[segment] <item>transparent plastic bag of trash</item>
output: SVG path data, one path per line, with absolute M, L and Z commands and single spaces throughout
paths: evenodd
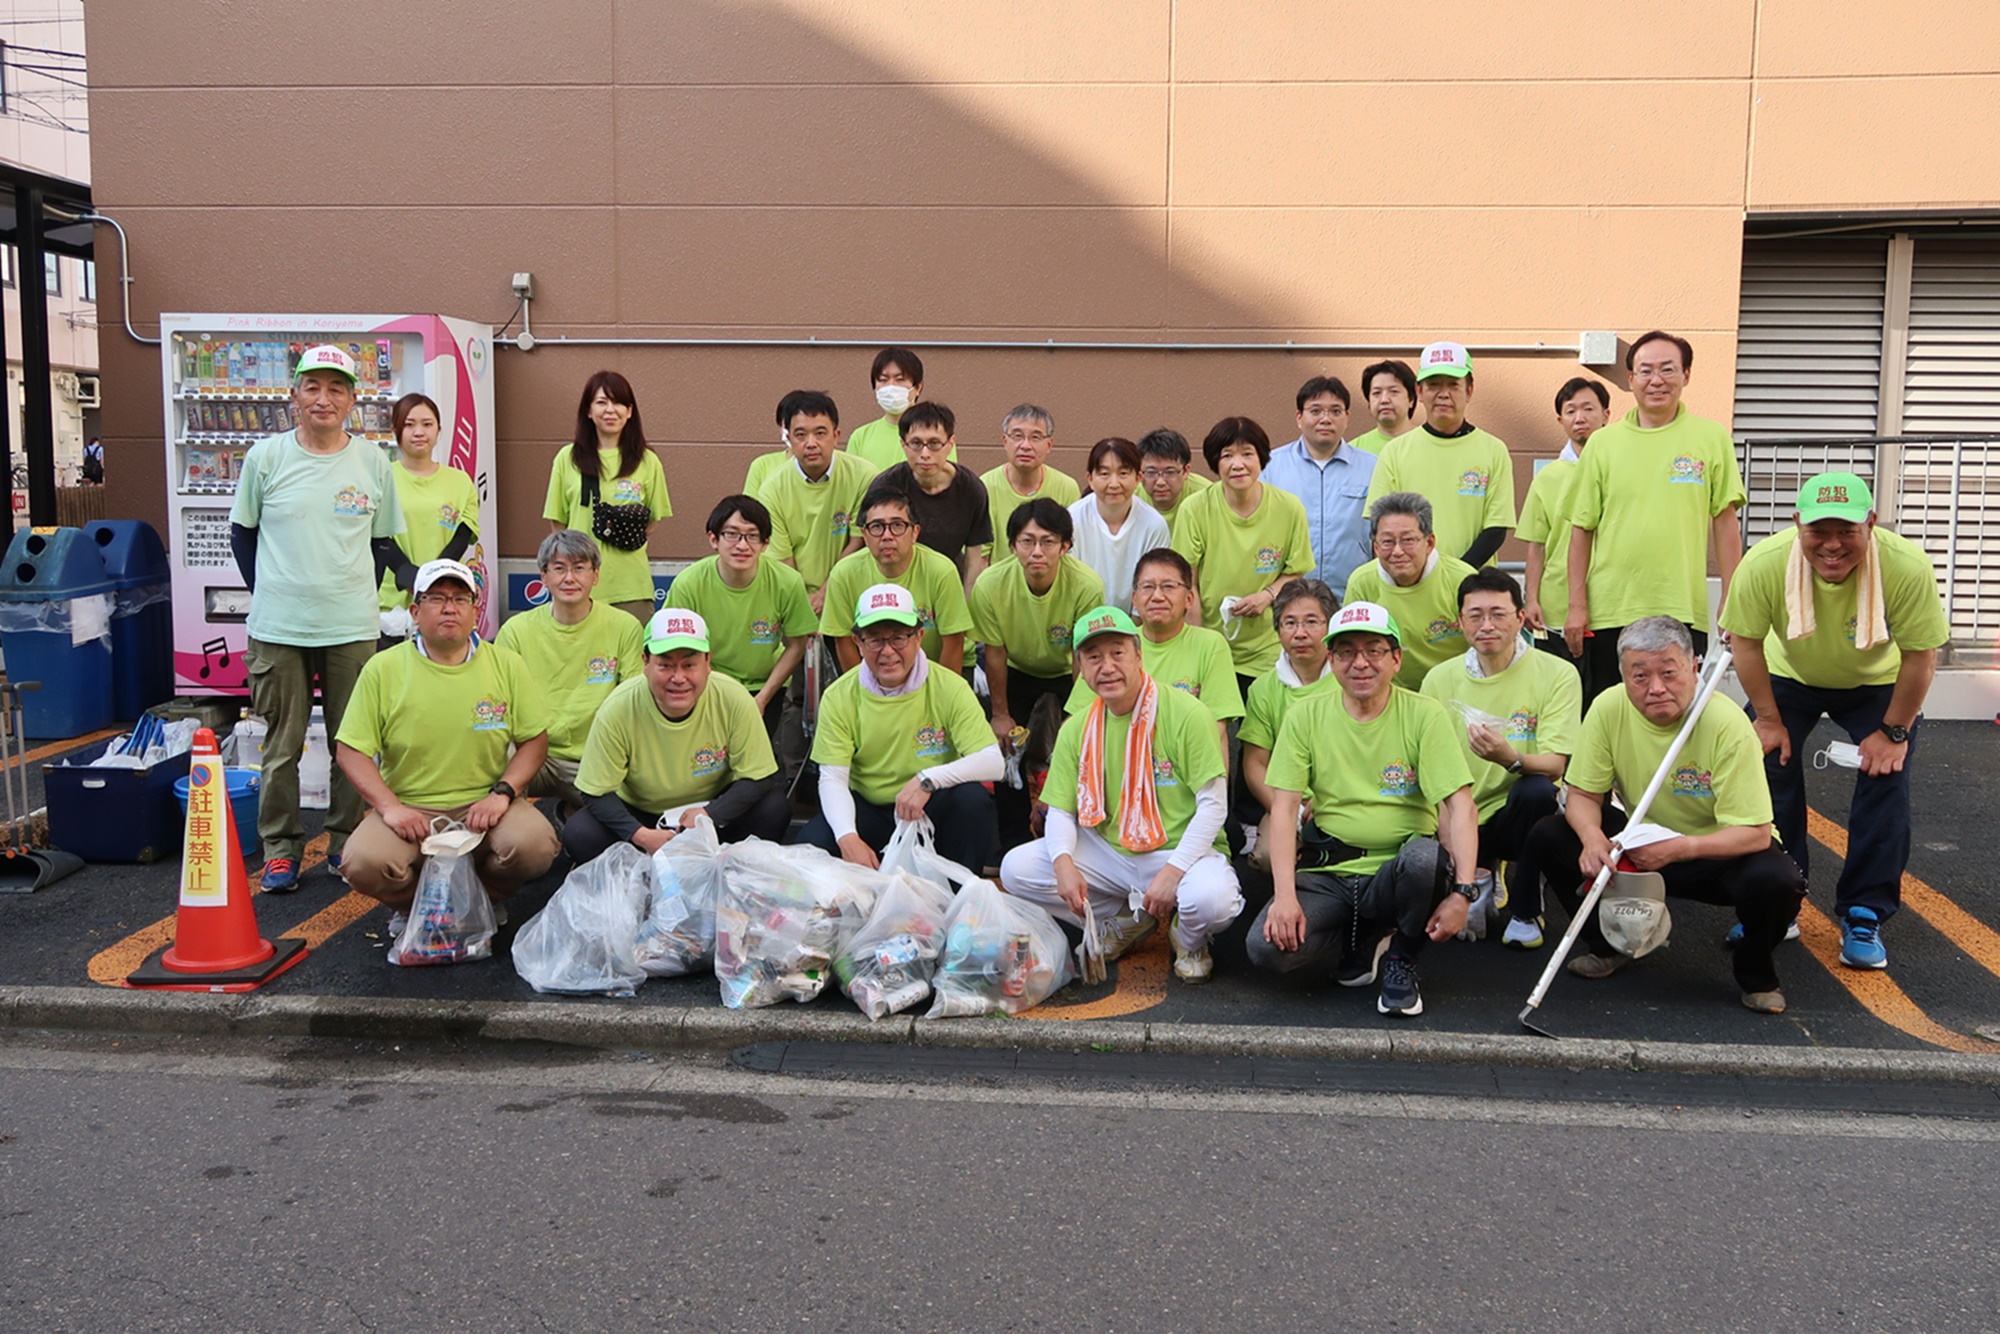
M 886 875 L 902 871 L 942 888 L 948 896 L 957 887 L 980 877 L 976 872 L 939 854 L 935 846 L 935 831 L 932 821 L 926 816 L 914 821 L 898 821 L 895 831 L 883 849 L 879 869 Z
M 722 849 L 723 885 L 716 912 L 715 968 L 722 1002 L 728 1008 L 756 1008 L 786 1000 L 809 1001 L 817 997 L 831 976 L 832 961 L 868 917 L 884 879 L 879 873 L 850 865 L 814 847 L 784 847 L 751 837 Z
M 909 1009 L 931 995 L 931 977 L 944 942 L 945 922 L 953 900 L 949 889 L 902 870 L 889 875 L 867 919 L 834 960 L 833 967 L 842 989 L 872 1021 Z
M 517 972 L 536 992 L 631 995 L 646 976 L 638 957 L 638 941 L 653 893 L 651 858 L 629 843 L 616 843 L 598 857 L 572 870 L 541 912 L 523 926 L 514 939 L 510 953 Z
M 653 902 L 636 940 L 638 965 L 649 975 L 657 977 L 679 976 L 710 970 L 714 962 L 716 911 L 723 881 L 719 840 L 713 823 L 704 813 L 652 855 Z
M 1065 937 L 1055 920 L 1039 906 L 1005 894 L 989 880 L 975 879 L 960 890 L 947 917 L 945 946 L 932 982 L 935 998 L 925 1018 L 1022 1013 L 1043 1001 L 1077 976 Z
M 444 824 L 441 816 L 421 848 L 426 858 L 403 932 L 387 951 L 387 962 L 400 966 L 422 966 L 468 962 L 489 957 L 497 925 L 491 903 L 475 872 L 471 854 L 484 837 L 454 823 Z

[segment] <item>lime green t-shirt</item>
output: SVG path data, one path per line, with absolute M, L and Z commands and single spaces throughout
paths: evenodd
M 827 472 L 817 482 L 809 481 L 794 460 L 772 470 L 756 495 L 770 510 L 775 528 L 766 554 L 770 559 L 791 562 L 803 578 L 809 593 L 821 589 L 850 539 L 861 500 L 876 472 L 872 466 L 844 451 L 835 451 Z
M 1176 520 L 1178 515 L 1185 513 L 1190 503 L 1215 484 L 1210 480 L 1190 472 L 1186 476 L 1182 490 L 1172 507 L 1163 509 L 1154 504 L 1155 510 L 1168 522 L 1170 534 L 1177 531 Z M 1151 496 L 1147 494 L 1143 497 L 1148 504 L 1153 504 Z
M 574 760 L 581 758 L 594 716 L 613 690 L 622 682 L 640 674 L 643 664 L 644 628 L 632 617 L 604 604 L 593 604 L 587 618 L 575 625 L 559 624 L 548 605 L 515 615 L 503 624 L 494 642 L 520 655 L 540 687 L 548 708 L 549 754 L 557 759 Z
M 1474 571 L 1463 561 L 1439 553 L 1434 567 L 1413 586 L 1400 588 L 1381 568 L 1379 560 L 1372 560 L 1357 568 L 1350 577 L 1342 599 L 1343 605 L 1356 601 L 1370 601 L 1388 608 L 1402 634 L 1403 664 L 1396 681 L 1412 691 L 1419 690 L 1432 667 L 1463 654 L 1468 646 L 1459 627 L 1459 584 Z
M 1364 850 L 1364 854 L 1329 868 L 1342 873 L 1368 875 L 1389 861 L 1411 837 L 1436 835 L 1438 804 L 1471 782 L 1453 720 L 1441 703 L 1394 685 L 1384 712 L 1364 724 L 1348 713 L 1338 688 L 1295 702 L 1278 733 L 1266 774 L 1269 787 L 1310 797 L 1313 823 L 1328 835 Z
M 1543 544 L 1543 573 L 1539 590 L 1530 590 L 1541 606 L 1544 619 L 1553 634 L 1560 631 L 1568 613 L 1568 552 L 1571 526 L 1567 510 L 1568 496 L 1578 477 L 1579 462 L 1559 458 L 1546 464 L 1532 479 L 1515 534 L 1524 541 Z
M 678 721 L 668 719 L 660 709 L 644 676 L 625 682 L 610 694 L 590 731 L 576 779 L 577 789 L 588 797 L 612 794 L 639 811 L 657 812 L 710 801 L 737 780 L 766 778 L 778 770 L 763 719 L 748 691 L 732 678 L 713 671 L 689 715 Z
M 396 495 L 405 529 L 396 541 L 412 564 L 419 566 L 439 557 L 462 523 L 479 535 L 478 495 L 471 478 L 461 470 L 441 465 L 429 476 L 416 475 L 397 462 L 392 471 Z M 378 589 L 378 607 L 384 611 L 410 606 L 410 595 L 396 587 L 393 574 L 385 571 Z
M 1650 615 L 1668 615 L 1701 631 L 1710 627 L 1706 577 L 1712 519 L 1746 498 L 1732 439 L 1719 423 L 1690 414 L 1683 404 L 1674 420 L 1662 428 L 1641 428 L 1636 408 L 1592 435 L 1567 501 L 1571 525 L 1595 533 L 1586 584 L 1590 629 L 1622 627 Z
M 403 532 L 402 510 L 395 503 L 392 463 L 380 448 L 356 436 L 336 454 L 313 454 L 298 443 L 294 431 L 257 440 L 245 457 L 230 513 L 230 522 L 258 531 L 257 583 L 246 621 L 250 637 L 264 642 L 307 647 L 374 641 L 379 637 L 378 583 L 371 542 Z
M 1472 752 L 1465 717 L 1451 706 L 1455 701 L 1502 719 L 1505 739 L 1522 755 L 1571 754 L 1575 748 L 1581 713 L 1581 680 L 1571 663 L 1519 641 L 1515 661 L 1495 676 L 1475 679 L 1468 673 L 1462 656 L 1433 667 L 1422 684 L 1422 694 L 1445 704 L 1457 726 L 1457 735 L 1474 782 L 1474 796 L 1482 823 L 1504 804 L 1518 776 Z
M 1155 794 L 1166 838 L 1161 851 L 1173 852 L 1195 814 L 1197 794 L 1205 784 L 1225 774 L 1225 763 L 1214 717 L 1202 703 L 1181 691 L 1163 688 L 1160 692 L 1154 732 L 1153 763 Z M 1077 807 L 1081 747 L 1089 713 L 1086 707 L 1069 716 L 1060 730 L 1051 754 L 1049 774 L 1042 796 L 1048 806 L 1075 814 Z M 1118 802 L 1132 717 L 1111 715 L 1107 709 L 1104 750 L 1106 819 L 1096 830 L 1120 854 L 1135 855 L 1120 842 Z M 1219 830 L 1213 843 L 1216 850 L 1227 853 L 1226 837 Z
M 1221 632 L 1220 604 L 1225 597 L 1244 596 L 1260 591 L 1284 574 L 1309 574 L 1316 565 L 1305 510 L 1299 498 L 1274 485 L 1264 484 L 1257 509 L 1245 519 L 1229 507 L 1227 487 L 1217 484 L 1183 505 L 1178 522 L 1173 526 L 1174 546 L 1193 566 L 1199 587 L 1203 626 Z M 1272 667 L 1282 650 L 1269 612 L 1233 622 L 1233 638 L 1227 635 L 1237 673 L 1255 676 Z
M 1506 444 L 1478 427 L 1463 436 L 1442 437 L 1421 426 L 1383 446 L 1364 502 L 1369 510 L 1380 497 L 1395 492 L 1416 492 L 1432 502 L 1434 531 L 1439 552 L 1461 558 L 1485 528 L 1514 528 L 1516 519 L 1513 466 Z
M 644 504 L 654 521 L 670 517 L 672 510 L 663 468 L 655 450 L 647 448 L 636 471 L 626 476 L 614 476 L 621 463 L 617 448 L 598 450 L 600 475 L 599 502 L 606 504 Z M 647 548 L 626 552 L 601 541 L 601 578 L 592 595 L 596 601 L 613 603 L 642 601 L 653 605 L 655 594 Z M 584 533 L 592 532 L 592 509 L 582 501 L 583 478 L 570 461 L 574 446 L 566 445 L 559 450 L 552 464 L 543 517 Z
M 973 640 L 991 646 L 1005 647 L 1008 667 L 1043 679 L 1071 675 L 1073 668 L 1071 637 L 1075 621 L 1105 601 L 1102 579 L 1073 556 L 1064 555 L 1048 592 L 1037 597 L 1030 589 L 1018 560 L 1008 555 L 977 576 L 969 600 Z
M 878 583 L 893 583 L 908 590 L 916 604 L 923 633 L 922 648 L 934 663 L 939 659 L 944 636 L 968 632 L 973 626 L 961 576 L 951 558 L 918 544 L 911 565 L 899 578 L 889 579 L 881 573 L 872 553 L 865 548 L 838 561 L 828 579 L 821 617 L 821 633 L 831 637 L 851 635 L 857 601 L 866 589 Z
M 856 429 L 848 438 L 846 446 L 849 452 L 868 461 L 878 472 L 907 461 L 901 438 L 898 418 L 885 415 Z M 953 463 L 957 463 L 957 450 L 955 446 L 947 456 Z
M 1076 481 L 1053 467 L 1045 464 L 1040 489 L 1031 495 L 1019 495 L 1007 480 L 1007 465 L 1003 464 L 979 476 L 986 492 L 994 542 L 986 551 L 994 563 L 1009 554 L 1007 539 L 1007 521 L 1020 505 L 1042 497 L 1053 499 L 1065 509 L 1080 499 L 1082 492 Z
M 1703 836 L 1728 828 L 1770 824 L 1773 814 L 1762 749 L 1748 715 L 1725 699 L 1707 706 L 1645 817 L 1684 836 Z M 1661 727 L 1644 718 L 1621 685 L 1601 693 L 1587 711 L 1565 780 L 1581 791 L 1603 795 L 1615 789 L 1629 808 L 1645 791 L 1681 726 L 1681 718 Z
M 811 636 L 818 628 L 800 572 L 766 555 L 762 556 L 749 587 L 739 590 L 728 587 L 720 573 L 718 556 L 701 559 L 673 580 L 663 605 L 691 610 L 702 616 L 708 627 L 712 667 L 756 693 L 764 688 L 790 637 Z
M 371 657 L 359 675 L 336 738 L 338 742 L 378 759 L 382 778 L 403 805 L 451 809 L 482 799 L 506 770 L 512 748 L 545 733 L 549 719 L 533 673 L 519 655 L 495 643 L 480 644 L 465 663 L 442 665 L 424 656 L 413 640 Z
M 1395 439 L 1407 438 L 1418 427 L 1405 432 L 1403 436 L 1392 437 L 1385 434 L 1379 426 L 1346 443 L 1379 457 L 1387 446 Z
M 813 761 L 823 766 L 849 767 L 851 789 L 863 799 L 878 805 L 887 804 L 921 770 L 946 763 L 996 744 L 977 697 L 962 676 L 931 663 L 923 685 L 911 694 L 885 697 L 864 689 L 858 672 L 845 673 L 823 693 L 812 752 Z
M 1143 669 L 1164 688 L 1171 688 L 1199 699 L 1217 723 L 1244 716 L 1244 704 L 1228 644 L 1219 634 L 1201 627 L 1183 626 L 1175 637 L 1161 644 L 1141 635 L 1141 652 Z M 1066 713 L 1081 713 L 1095 696 L 1088 684 L 1079 676 L 1066 702 Z
M 1786 569 L 1798 537 L 1794 526 L 1759 541 L 1743 556 L 1720 617 L 1728 633 L 1763 640 L 1770 673 L 1827 690 L 1894 683 L 1904 654 L 1941 647 L 1950 637 L 1932 561 L 1920 547 L 1887 530 L 1875 529 L 1889 642 L 1863 653 L 1855 647 L 1861 574 L 1859 567 L 1843 584 L 1833 585 L 1812 573 L 1815 632 L 1809 637 L 1790 640 L 1784 588 Z
M 774 469 L 790 460 L 792 456 L 788 447 L 760 454 L 753 459 L 747 471 L 741 494 L 757 496 L 762 486 Z
M 1275 664 L 1273 669 L 1254 680 L 1245 698 L 1245 715 L 1237 738 L 1243 746 L 1256 746 L 1268 752 L 1272 747 L 1285 718 L 1294 704 L 1327 692 L 1339 692 L 1339 682 L 1328 669 L 1320 677 L 1301 686 L 1292 686 L 1279 679 Z

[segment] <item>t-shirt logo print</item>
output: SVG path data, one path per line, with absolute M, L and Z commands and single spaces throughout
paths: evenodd
M 1432 619 L 1425 628 L 1426 643 L 1436 644 L 1450 638 L 1461 637 L 1457 621 L 1441 617 Z
M 1468 469 L 1462 473 L 1459 482 L 1458 494 L 1462 496 L 1483 497 L 1487 495 L 1490 482 L 1490 474 L 1474 469 Z
M 844 538 L 849 534 L 850 522 L 850 513 L 843 510 L 836 510 L 831 517 L 831 532 L 833 536 Z
M 942 756 L 949 753 L 950 747 L 947 728 L 927 723 L 918 728 L 915 735 L 915 743 L 916 753 L 919 758 Z
M 1419 790 L 1415 765 L 1399 760 L 1385 765 L 1381 771 L 1378 795 L 1398 797 L 1415 795 Z
M 1508 719 L 1507 736 L 1510 743 L 1531 742 L 1536 741 L 1538 728 L 1538 714 L 1525 709 L 1516 709 Z
M 694 776 L 706 776 L 722 772 L 727 768 L 729 754 L 727 746 L 718 747 L 704 746 L 694 752 L 691 762 L 691 769 Z
M 335 495 L 333 502 L 333 511 L 336 515 L 349 516 L 366 516 L 372 512 L 372 503 L 368 494 L 357 487 L 350 485 L 341 488 Z
M 473 706 L 473 731 L 506 730 L 509 707 L 508 702 L 489 696 L 484 697 Z
M 453 505 L 447 503 L 439 506 L 438 517 L 438 525 L 442 530 L 455 531 L 458 525 L 460 517 L 458 509 Z
M 1283 561 L 1283 553 L 1278 547 L 1266 545 L 1259 548 L 1255 557 L 1255 572 L 1259 574 L 1272 574 L 1279 570 Z
M 1703 484 L 1705 480 L 1705 461 L 1688 455 L 1677 455 L 1673 461 L 1668 480 L 1670 484 Z
M 1677 767 L 1673 777 L 1672 790 L 1675 796 L 1699 798 L 1713 798 L 1712 773 L 1688 764 Z
M 749 640 L 752 644 L 763 645 L 778 643 L 778 634 L 774 622 L 766 618 L 756 618 L 749 623 Z
M 600 684 L 615 683 L 618 669 L 618 659 L 598 654 L 589 660 L 586 669 L 586 684 Z
M 642 484 L 635 478 L 623 477 L 616 479 L 613 489 L 614 503 L 637 503 L 643 498 Z
M 1048 630 L 1048 640 L 1051 646 L 1057 648 L 1066 648 L 1070 645 L 1072 637 L 1072 626 L 1058 624 L 1050 626 Z
M 1157 754 L 1153 760 L 1153 778 L 1156 786 L 1179 786 L 1171 759 Z

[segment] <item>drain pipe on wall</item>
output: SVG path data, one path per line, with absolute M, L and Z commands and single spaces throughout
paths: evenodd
M 130 270 L 127 237 L 122 225 L 109 216 L 94 211 L 78 216 L 78 222 L 101 223 L 111 226 L 118 236 L 120 255 L 121 313 L 125 330 L 132 339 L 142 344 L 157 346 L 163 341 L 158 338 L 148 338 L 138 334 L 132 325 L 130 316 L 132 287 L 135 281 Z

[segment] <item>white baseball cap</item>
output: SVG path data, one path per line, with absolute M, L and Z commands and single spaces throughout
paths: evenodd
M 1334 614 L 1326 639 L 1329 643 L 1341 634 L 1365 632 L 1385 635 L 1400 647 L 1401 639 L 1400 631 L 1393 617 L 1386 608 L 1373 602 L 1353 601 L 1341 606 Z
M 1641 957 L 1666 943 L 1671 930 L 1672 920 L 1667 904 L 1664 878 L 1658 872 L 1614 871 L 1599 904 L 1599 925 L 1608 943 L 1619 952 L 1634 958 Z
M 479 587 L 477 576 L 469 567 L 459 561 L 447 559 L 437 559 L 425 563 L 418 570 L 412 592 L 419 597 L 440 579 L 452 579 L 462 582 L 468 591 L 476 593 Z
M 655 613 L 648 625 L 644 646 L 647 652 L 657 654 L 678 648 L 706 653 L 711 651 L 705 619 L 692 610 L 681 608 L 665 608 Z
M 344 375 L 353 383 L 358 382 L 358 373 L 354 360 L 345 350 L 333 345 L 319 345 L 306 349 L 297 362 L 294 379 L 316 370 L 332 370 Z
M 1471 356 L 1465 345 L 1450 341 L 1437 341 L 1426 346 L 1420 356 L 1416 377 L 1418 381 L 1438 377 L 1464 378 L 1472 374 Z
M 887 621 L 914 627 L 921 625 L 921 617 L 911 592 L 897 584 L 880 583 L 869 587 L 858 597 L 853 624 L 856 629 Z

